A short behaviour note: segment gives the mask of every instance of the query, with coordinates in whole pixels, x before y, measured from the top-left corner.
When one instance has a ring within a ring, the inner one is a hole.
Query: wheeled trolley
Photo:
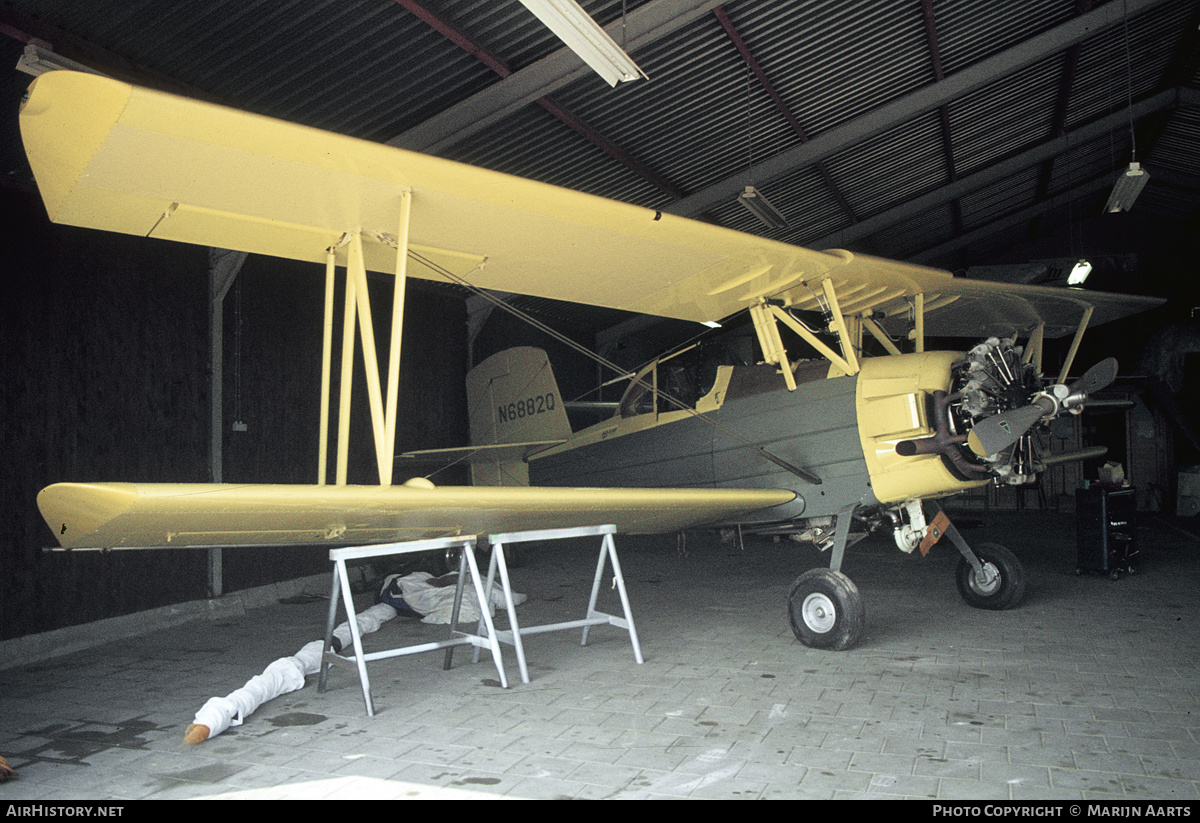
[[[1076,493],[1078,554],[1076,573],[1092,572],[1106,574],[1115,580],[1123,573],[1132,574],[1136,573],[1138,552],[1136,540],[1136,502],[1135,489],[1131,487],[1107,488],[1099,485],[1084,489],[1078,489]]]

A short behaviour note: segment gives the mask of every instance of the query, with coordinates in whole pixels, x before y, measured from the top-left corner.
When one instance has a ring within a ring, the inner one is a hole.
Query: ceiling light
[[[738,201],[749,211],[766,225],[773,228],[783,228],[788,226],[788,222],[781,212],[753,186],[746,186],[744,192],[738,196]]]
[[[1129,210],[1149,179],[1149,173],[1140,168],[1139,162],[1131,162],[1128,169],[1119,176],[1105,207],[1105,213],[1111,213]]]
[[[562,40],[573,51],[611,86],[615,86],[618,81],[628,81],[647,77],[629,57],[579,5],[575,0],[520,0],[523,4]]]
[[[1068,286],[1079,286],[1083,284],[1091,272],[1093,267],[1091,263],[1085,259],[1080,259],[1074,266],[1068,276],[1067,282]]]
[[[69,70],[104,75],[93,68],[61,56],[48,49],[43,48],[33,44],[27,44],[15,67],[19,71],[36,77],[47,72],[57,70]]]

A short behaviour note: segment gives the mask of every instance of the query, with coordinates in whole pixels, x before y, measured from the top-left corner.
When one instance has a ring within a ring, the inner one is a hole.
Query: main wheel
[[[789,617],[794,634],[801,643],[812,648],[842,650],[852,647],[857,642],[865,623],[865,612],[859,590],[845,574],[818,567],[801,575],[793,584],[788,596]]]
[[[1026,578],[1022,564],[1010,550],[1000,544],[984,543],[973,548],[983,567],[984,575],[978,575],[965,557],[960,560],[957,570],[956,579],[960,594],[971,607],[994,610],[1002,610],[1016,607],[1023,598],[1026,586]]]

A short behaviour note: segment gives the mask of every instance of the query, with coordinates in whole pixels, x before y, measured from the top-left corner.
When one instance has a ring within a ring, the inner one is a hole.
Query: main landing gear
[[[788,594],[788,612],[793,633],[802,644],[811,648],[830,650],[844,650],[853,647],[861,635],[865,622],[865,611],[859,591],[853,582],[839,570],[847,541],[851,512],[839,514],[833,542],[830,568],[811,569],[795,580]],[[939,515],[928,527],[920,523],[925,537],[908,549],[920,547],[923,555],[942,537],[948,537],[962,555],[955,574],[958,590],[965,602],[972,607],[993,610],[1004,610],[1016,607],[1022,601],[1026,587],[1026,576],[1022,564],[1008,548],[994,543],[982,543],[973,549],[944,515]]]
[[[794,633],[801,643],[812,648],[835,650],[845,650],[856,644],[865,623],[865,612],[860,593],[854,583],[843,572],[817,567],[805,573],[794,582],[788,597],[789,618]]]

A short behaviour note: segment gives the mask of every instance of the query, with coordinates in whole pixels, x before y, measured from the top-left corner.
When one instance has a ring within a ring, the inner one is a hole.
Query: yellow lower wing
[[[57,483],[42,490],[37,499],[42,515],[65,549],[155,548],[306,544],[366,544],[449,536],[613,523],[624,533],[658,533],[687,528],[790,502],[796,494],[786,490],[435,487],[431,484],[391,486],[81,483]]]

